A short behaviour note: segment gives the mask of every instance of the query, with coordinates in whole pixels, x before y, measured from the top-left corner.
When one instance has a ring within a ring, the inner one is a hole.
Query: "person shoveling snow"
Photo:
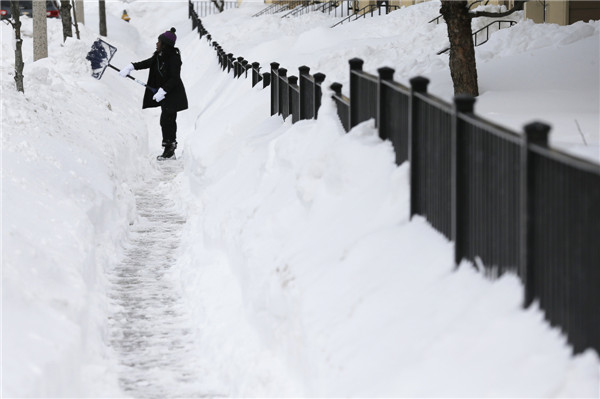
[[[175,28],[171,28],[171,30],[159,35],[155,53],[148,59],[137,63],[131,63],[120,70],[109,63],[118,49],[100,39],[93,43],[92,48],[86,57],[91,63],[93,77],[97,79],[101,78],[107,67],[114,69],[119,72],[122,77],[129,78],[146,87],[143,100],[142,109],[161,106],[161,114],[160,123],[162,130],[162,145],[164,149],[164,153],[156,158],[160,160],[174,158],[177,145],[176,136],[177,126],[176,122],[177,112],[187,109],[188,105],[187,97],[183,83],[180,76],[182,62],[179,49],[174,46],[176,41]],[[140,81],[129,75],[134,70],[138,70],[150,68],[147,84]]]
[[[157,158],[160,160],[174,158],[177,145],[176,136],[177,126],[176,122],[177,112],[188,109],[188,102],[184,86],[180,76],[182,62],[179,49],[174,47],[176,42],[175,27],[159,36],[156,45],[156,52],[149,58],[143,61],[129,64],[119,72],[121,76],[127,77],[132,70],[150,69],[147,85],[158,88],[157,92],[153,94],[145,90],[142,109],[161,106],[160,124],[162,129],[162,144],[164,148],[163,154]]]

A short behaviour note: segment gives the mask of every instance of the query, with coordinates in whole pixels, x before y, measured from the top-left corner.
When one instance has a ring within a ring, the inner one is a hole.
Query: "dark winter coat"
[[[133,64],[135,70],[146,69],[150,69],[148,77],[147,86],[157,89],[162,88],[166,93],[165,99],[159,103],[152,99],[154,94],[150,89],[146,89],[144,95],[142,109],[161,106],[170,110],[177,112],[188,108],[188,102],[184,86],[180,76],[182,62],[178,48],[170,48],[160,52],[155,52],[149,59]]]

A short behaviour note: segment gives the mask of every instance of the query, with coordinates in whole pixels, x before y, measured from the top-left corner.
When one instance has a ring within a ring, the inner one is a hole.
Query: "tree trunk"
[[[21,28],[20,15],[19,0],[10,0],[11,12],[14,20],[13,27],[15,34],[15,78],[16,86],[17,90],[24,93],[23,77],[23,73],[24,65],[22,54],[22,42],[20,28]]]
[[[105,6],[105,0],[99,0],[99,31],[100,35],[106,37],[107,35],[106,15]]]
[[[36,61],[40,59],[48,57],[47,30],[47,26],[46,7],[45,2],[37,1],[33,1],[33,60]]]
[[[63,28],[63,41],[66,41],[67,37],[73,37],[72,29],[71,8],[70,0],[61,0],[60,12]]]
[[[78,26],[77,7],[76,9],[75,4],[74,2],[73,4],[72,10],[73,14],[73,25],[75,26],[76,36],[79,41],[80,39],[80,34]]]
[[[450,57],[449,64],[454,87],[454,94],[468,94],[474,96],[478,96],[478,89],[477,74],[474,45],[472,36],[471,25],[471,17],[468,10],[467,1],[442,0],[441,13],[446,21],[450,46]]]
[[[84,5],[84,1],[82,0],[75,0],[75,8],[76,10],[78,23],[85,25]]]

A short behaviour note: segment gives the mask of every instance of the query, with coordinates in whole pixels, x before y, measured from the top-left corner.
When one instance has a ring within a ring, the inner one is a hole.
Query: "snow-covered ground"
[[[97,2],[89,1],[81,41],[70,39],[63,45],[60,21],[49,20],[49,58],[32,63],[31,20],[24,20],[25,95],[15,92],[12,29],[2,23],[2,397],[211,396],[404,396],[599,397],[599,355],[591,350],[575,356],[559,331],[549,326],[536,306],[521,310],[522,286],[512,274],[491,282],[467,262],[455,271],[452,264],[452,245],[420,218],[408,219],[407,164],[396,168],[390,143],[379,141],[370,121],[345,134],[326,94],[318,120],[295,123],[269,116],[269,92],[251,88],[249,80],[236,80],[219,70],[213,50],[192,31],[185,2],[107,1],[109,42],[119,48],[112,64],[119,66],[151,56],[158,34],[176,26],[190,108],[180,114],[176,168],[154,161],[160,150],[159,111],[140,110],[143,88],[109,70],[100,81],[93,80],[85,57],[97,35]],[[526,21],[493,35],[489,43],[477,49],[481,93],[475,111],[516,130],[534,118],[552,123],[551,144],[592,159],[600,159],[599,76],[600,22],[580,23],[570,26],[536,25]],[[204,20],[205,26],[225,49],[264,66],[276,60],[290,71],[304,64],[347,86],[349,58],[360,56],[371,73],[381,66],[392,66],[400,83],[418,74],[431,78],[430,91],[446,99],[452,98],[446,57],[434,54],[445,45],[445,27],[425,23],[439,13],[439,4],[425,3],[382,16],[328,29],[336,20],[320,14],[284,20],[276,16],[249,17],[265,5],[252,3]],[[170,253],[156,252],[152,239],[139,243],[156,208],[180,227],[160,234]],[[143,317],[148,330],[140,352],[153,359],[140,374],[124,334]],[[157,283],[126,289],[136,266],[145,282],[157,275]],[[163,343],[185,359],[171,365],[156,344]],[[180,390],[179,380],[193,381],[194,391]],[[130,294],[149,302],[125,303]],[[147,261],[134,263],[147,245]],[[126,8],[132,22],[119,19]],[[155,275],[157,264],[168,268]]]

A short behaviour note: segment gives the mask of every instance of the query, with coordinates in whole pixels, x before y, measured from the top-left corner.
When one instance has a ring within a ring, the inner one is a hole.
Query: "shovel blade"
[[[117,48],[102,40],[103,39],[97,39],[92,45],[91,51],[87,54],[86,59],[90,61],[92,70],[92,77],[93,77],[99,80],[110,63],[110,62],[117,50]]]

